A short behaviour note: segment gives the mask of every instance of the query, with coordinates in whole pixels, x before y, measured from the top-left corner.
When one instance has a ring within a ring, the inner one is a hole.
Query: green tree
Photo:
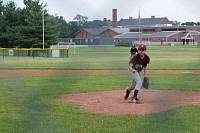
[[[48,47],[52,45],[54,45],[58,43],[59,36],[59,32],[56,31],[56,30],[58,26],[56,25],[54,25],[52,24],[54,20],[54,17],[52,15],[48,15],[46,16],[45,29],[45,43],[46,45],[44,46]]]
[[[75,18],[73,19],[76,20],[79,26],[84,26],[85,22],[86,23],[88,19],[88,17],[80,15],[81,14],[77,14]]]
[[[76,21],[70,21],[69,24],[70,34],[70,38],[74,38],[75,37],[75,33],[81,29],[82,29],[82,25],[81,27]]]
[[[51,22],[53,18],[47,13],[47,9],[46,11],[45,8],[47,5],[47,4],[40,3],[40,1],[38,0],[33,1],[31,0],[24,0],[25,8],[24,7],[25,17],[25,25],[17,27],[18,29],[18,41],[19,47],[34,48],[42,48],[43,46],[43,18],[44,20],[44,43],[44,47],[48,47],[51,45],[56,44],[56,43],[58,39],[58,35],[54,32],[55,28],[55,26],[53,26],[52,27]]]
[[[69,36],[70,38],[74,38],[75,37],[75,33],[82,29],[83,28],[87,28],[88,26],[88,22],[87,24],[88,17],[80,15],[81,14],[77,14],[75,18],[73,19],[77,21],[71,21],[68,23],[69,27]]]
[[[171,21],[172,25],[175,26],[180,26],[181,23],[177,21]]]
[[[3,11],[5,27],[4,26],[4,30],[1,37],[1,42],[3,42],[3,47],[15,47],[17,46],[16,39],[17,41],[17,37],[15,33],[19,30],[15,28],[15,27],[20,25],[24,23],[24,22],[21,15],[19,14],[22,14],[21,9],[16,7],[16,5],[13,1],[9,1],[11,2],[7,3]]]
[[[47,5],[48,4],[45,4],[39,0],[23,0],[25,7],[23,8],[16,7],[16,5],[13,0],[9,2],[5,5],[2,4],[2,0],[0,0],[0,47],[7,47],[7,48],[11,47],[36,48],[49,47],[54,44],[57,44],[59,38],[71,37],[70,26],[64,19],[61,15],[61,17],[55,16],[50,15],[46,9]],[[44,46],[43,43],[43,21],[44,23]],[[43,20],[44,17],[44,22]]]
[[[39,3],[39,0],[35,1],[28,0],[24,0],[26,16],[25,23],[26,21],[26,25],[22,26],[20,30],[22,37],[20,38],[22,42],[21,44],[23,47],[27,47],[29,48],[34,47],[38,47],[42,44],[43,34],[43,23],[42,18],[43,8],[44,8],[42,4]],[[27,46],[24,46],[25,45]]]
[[[6,28],[5,23],[5,18],[3,14],[4,8],[5,8],[3,4],[3,1],[0,1],[0,47],[4,47],[5,41],[6,41],[4,37],[3,38],[3,33],[4,33]]]
[[[63,16],[58,17],[60,16],[55,16],[53,20],[52,26],[53,25],[57,25],[57,29],[56,30],[59,34],[59,38],[69,38],[70,37],[70,33],[69,28],[70,28],[68,23],[67,23],[63,17]]]
[[[195,26],[197,24],[194,22],[184,22],[186,23],[182,23],[181,25],[190,26]]]
[[[199,21],[195,24],[198,26],[200,26],[200,22]]]

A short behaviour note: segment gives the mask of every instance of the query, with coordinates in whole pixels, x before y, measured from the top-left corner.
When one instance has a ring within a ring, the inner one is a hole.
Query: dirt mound
[[[124,100],[123,98],[125,91],[123,90],[116,90],[112,91],[104,91],[98,92],[82,93],[65,95],[65,96],[59,99],[56,99],[56,101],[63,102],[69,104],[73,104],[77,105],[83,110],[88,112],[105,114],[112,115],[123,115],[132,114],[137,115],[150,114],[157,113],[181,106],[194,105],[200,105],[200,92],[186,91],[161,90],[140,90],[138,99],[139,98],[141,102],[141,104],[134,104],[130,102],[131,98],[127,99],[129,100]]]

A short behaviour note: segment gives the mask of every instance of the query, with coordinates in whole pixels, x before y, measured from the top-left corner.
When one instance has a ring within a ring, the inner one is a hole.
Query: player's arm
[[[133,69],[133,64],[131,63],[130,62],[129,69],[134,75],[135,73],[135,69]]]

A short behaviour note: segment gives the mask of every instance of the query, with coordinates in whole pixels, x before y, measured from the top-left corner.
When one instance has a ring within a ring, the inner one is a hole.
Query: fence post
[[[4,48],[3,50],[3,60],[4,58]]]
[[[70,49],[67,49],[67,58],[69,58],[68,50]]]

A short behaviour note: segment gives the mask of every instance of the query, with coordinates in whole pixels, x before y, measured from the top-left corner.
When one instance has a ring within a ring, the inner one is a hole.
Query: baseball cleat
[[[140,103],[138,99],[139,98],[134,98],[134,96],[132,99],[132,103],[139,104]]]

